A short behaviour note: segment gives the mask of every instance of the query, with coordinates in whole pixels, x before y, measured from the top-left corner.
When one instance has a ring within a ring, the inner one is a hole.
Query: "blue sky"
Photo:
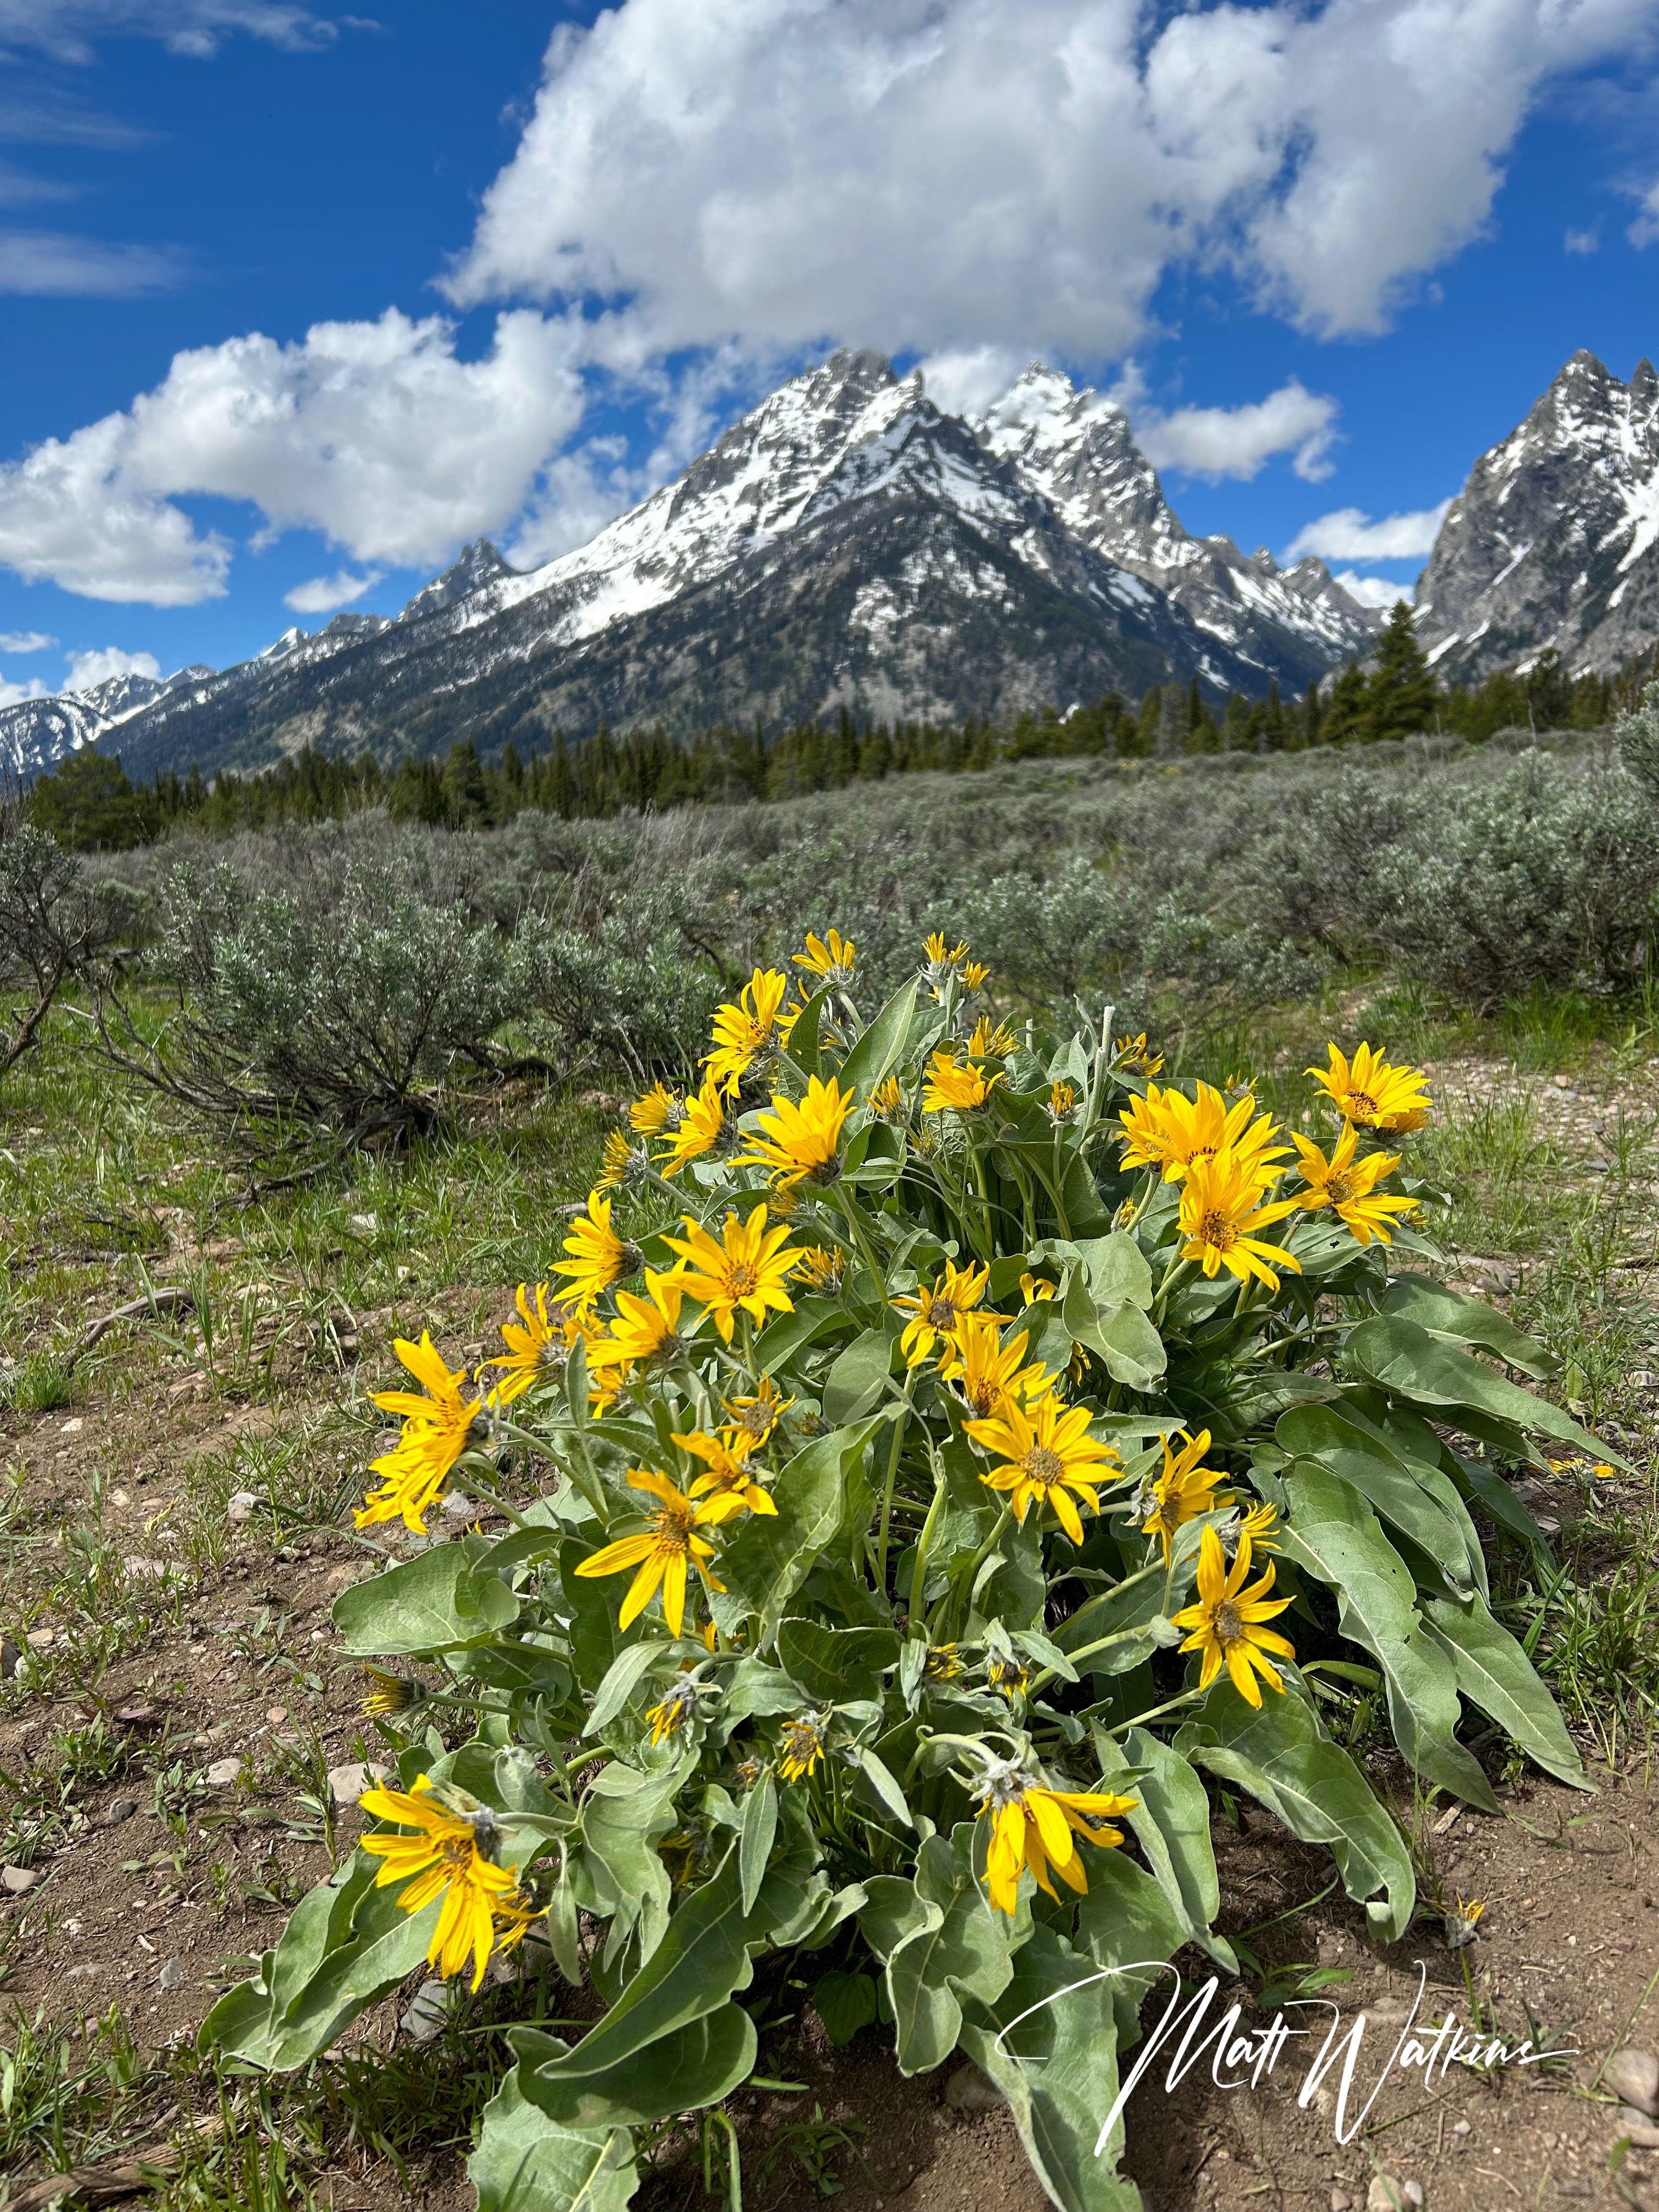
[[[872,343],[923,368],[941,401],[973,404],[1035,355],[1122,393],[1185,523],[1399,584],[1416,574],[1431,513],[1581,345],[1622,376],[1659,343],[1659,138],[1653,43],[1659,0],[1364,0],[1145,13],[1125,0],[630,0],[609,13],[538,0],[400,1],[373,19],[276,0],[0,0],[0,274],[9,338],[0,402],[0,699],[147,657],[161,669],[246,658],[295,621],[315,629],[337,605],[392,612],[469,537],[487,532],[524,564],[565,550],[682,465],[750,400],[836,341]]]

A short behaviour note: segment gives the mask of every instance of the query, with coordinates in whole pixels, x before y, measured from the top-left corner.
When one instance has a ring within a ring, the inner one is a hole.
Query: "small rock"
[[[1659,2116],[1659,2056],[1644,2050],[1626,2046],[1613,2056],[1604,2070],[1601,2086],[1626,2104],[1638,2109],[1649,2120]]]
[[[331,1570],[325,1579],[325,1586],[331,1589],[341,1589],[350,1586],[359,1579],[362,1570],[354,1565],[344,1565]]]
[[[455,1521],[465,1521],[473,1516],[477,1510],[474,1502],[463,1492],[458,1490],[448,1492],[441,1502],[440,1510],[444,1516]]]
[[[265,1710],[265,1720],[270,1724],[276,1725],[285,1722],[289,1717],[288,1709],[281,1705],[272,1705]]]
[[[1461,2119],[1455,2124],[1451,2131],[1453,2135],[1461,2138],[1468,2136],[1472,2132],[1471,2124],[1465,2119]]]
[[[155,1580],[165,1579],[176,1571],[174,1563],[159,1559],[140,1556],[127,1556],[123,1562],[127,1575],[136,1578]]]
[[[226,1519],[230,1525],[238,1526],[245,1524],[266,1500],[263,1492],[242,1491],[233,1494],[226,1504]]]
[[[346,1225],[357,1235],[370,1238],[378,1233],[378,1216],[373,1212],[358,1212],[348,1215]]]
[[[981,2113],[1001,2108],[1006,2102],[1002,2092],[972,2063],[966,2063],[953,2071],[945,2086],[945,2102],[952,2110],[964,2113]]]
[[[0,1867],[0,1886],[9,1895],[20,1896],[27,1893],[42,1879],[38,1870],[6,1864]]]
[[[135,1816],[140,1808],[137,1801],[129,1798],[117,1798],[107,1808],[103,1817],[103,1825],[106,1826],[118,1826]]]
[[[178,1986],[184,1978],[184,1970],[181,1961],[177,1959],[168,1959],[162,1966],[158,1975],[157,1986],[163,1990],[169,1990]]]
[[[66,1436],[81,1433],[85,1425],[82,1417],[75,1417],[63,1422],[60,1425],[60,1433]]]
[[[26,1640],[30,1649],[43,1649],[50,1646],[55,1641],[55,1630],[48,1626],[28,1631]]]
[[[1415,2180],[1403,2180],[1379,2172],[1371,2179],[1366,2198],[1366,2212],[1420,2212],[1425,2201],[1422,2185]]]
[[[449,1983],[433,1978],[423,1983],[399,2021],[399,2032],[406,2039],[417,2045],[430,2043],[441,2033],[451,2006],[453,1995]]]
[[[332,1800],[337,1807],[344,1808],[356,1805],[365,1789],[383,1784],[389,1775],[389,1769],[382,1764],[354,1762],[342,1765],[329,1770],[327,1779]]]
[[[205,1770],[204,1779],[209,1787],[217,1789],[234,1787],[243,1772],[244,1760],[239,1756],[229,1756],[214,1762]]]
[[[1352,2212],[1352,2199],[1347,2191],[1340,2186],[1332,2187],[1329,2197],[1330,2212]]]
[[[156,1708],[150,1705],[139,1703],[129,1705],[118,1709],[113,1717],[118,1725],[134,1728],[143,1728],[155,1725],[159,1718]]]

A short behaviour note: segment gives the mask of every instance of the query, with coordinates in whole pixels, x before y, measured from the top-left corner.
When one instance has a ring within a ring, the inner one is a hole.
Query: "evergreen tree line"
[[[927,770],[960,773],[1023,759],[1093,757],[1171,762],[1189,755],[1358,745],[1434,730],[1479,744],[1504,727],[1595,729],[1636,704],[1659,651],[1613,677],[1571,677],[1557,653],[1546,653],[1524,678],[1505,671],[1469,687],[1437,685],[1402,602],[1389,620],[1369,667],[1355,662],[1299,699],[1283,700],[1276,683],[1264,700],[1233,694],[1218,714],[1196,679],[1152,688],[1133,705],[1115,691],[1062,715],[1051,707],[1004,725],[971,717],[958,726],[857,720],[844,708],[832,723],[799,721],[780,731],[724,724],[683,741],[658,727],[617,735],[605,725],[580,740],[556,732],[544,751],[526,759],[511,741],[487,762],[470,738],[456,741],[445,759],[405,759],[386,768],[368,754],[355,761],[307,748],[267,770],[243,776],[226,770],[209,784],[196,768],[134,787],[115,758],[83,752],[36,781],[27,805],[31,819],[77,849],[123,848],[146,842],[175,823],[216,833],[325,819],[383,805],[394,817],[450,827],[501,823],[528,807],[566,817],[604,817],[625,809],[776,799]]]

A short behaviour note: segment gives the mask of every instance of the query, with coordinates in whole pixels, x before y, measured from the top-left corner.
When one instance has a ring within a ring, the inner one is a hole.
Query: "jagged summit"
[[[492,581],[514,574],[491,541],[481,538],[465,545],[453,564],[410,598],[403,610],[403,619],[412,620],[442,611]]]
[[[1644,358],[1624,384],[1593,353],[1582,349],[1573,355],[1516,428],[1480,459],[1446,517],[1417,590],[1417,624],[1431,659],[1443,675],[1462,681],[1557,648],[1574,670],[1611,670],[1651,646],[1659,633],[1659,378]]]

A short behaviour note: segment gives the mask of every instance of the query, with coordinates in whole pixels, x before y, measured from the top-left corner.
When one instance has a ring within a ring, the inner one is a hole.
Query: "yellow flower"
[[[786,1314],[794,1308],[783,1286],[798,1263],[799,1250],[787,1249],[787,1224],[767,1230],[768,1206],[763,1200],[750,1213],[746,1223],[739,1224],[734,1212],[726,1215],[720,1243],[689,1216],[684,1218],[685,1238],[664,1240],[689,1265],[683,1277],[685,1292],[713,1314],[723,1342],[732,1343],[735,1313],[740,1309],[763,1324],[769,1310]]]
[[[720,1144],[725,1127],[723,1091],[711,1072],[696,1094],[684,1103],[667,1148],[657,1155],[661,1173],[671,1177],[694,1158],[708,1154]]]
[[[650,1725],[652,1743],[658,1746],[674,1734],[695,1714],[699,1687],[693,1677],[684,1674],[669,1686],[661,1700],[646,1711],[646,1718]]]
[[[805,939],[805,952],[793,956],[794,964],[827,982],[833,981],[844,987],[852,981],[855,959],[855,946],[851,939],[843,939],[837,929],[830,927],[824,940],[809,933]]]
[[[590,1193],[586,1217],[576,1219],[562,1246],[569,1258],[553,1264],[553,1272],[570,1279],[557,1296],[559,1304],[570,1304],[578,1314],[585,1312],[605,1290],[633,1273],[641,1262],[636,1248],[619,1238],[610,1225],[613,1199],[597,1191]]]
[[[501,1334],[508,1352],[483,1364],[501,1370],[493,1395],[501,1407],[514,1403],[538,1382],[558,1375],[566,1363],[570,1350],[585,1333],[580,1322],[568,1314],[550,1320],[546,1307],[547,1283],[534,1285],[532,1309],[531,1285],[520,1284],[515,1299],[522,1322],[503,1323]]]
[[[1052,1085],[1046,1109],[1049,1118],[1057,1127],[1070,1118],[1077,1104],[1077,1093],[1074,1086],[1068,1082],[1056,1082]]]
[[[653,1137],[678,1128],[683,1103],[680,1094],[659,1080],[629,1107],[629,1124],[636,1133]]]
[[[731,1418],[731,1425],[722,1431],[735,1446],[740,1443],[744,1453],[757,1449],[769,1439],[785,1412],[795,1404],[794,1397],[781,1397],[769,1375],[763,1375],[753,1393],[721,1401],[723,1408]]]
[[[987,964],[969,960],[962,964],[961,974],[965,991],[970,994],[979,991],[988,980],[991,971]]]
[[[425,1332],[418,1344],[395,1339],[393,1348],[401,1364],[426,1387],[427,1395],[398,1389],[372,1394],[373,1402],[383,1410],[404,1416],[404,1428],[397,1447],[369,1463],[382,1480],[353,1516],[359,1528],[399,1517],[413,1533],[424,1534],[424,1514],[444,1492],[451,1469],[467,1446],[483,1407],[482,1400],[465,1400],[460,1391],[467,1370],[449,1370]]]
[[[1288,1147],[1271,1145],[1278,1128],[1266,1115],[1252,1121],[1255,1100],[1247,1091],[1230,1109],[1220,1091],[1200,1081],[1193,1101],[1172,1088],[1161,1091],[1150,1084],[1144,1100],[1135,1100],[1118,1116],[1126,1131],[1124,1165],[1158,1165],[1166,1182],[1181,1182],[1194,1164],[1228,1150],[1254,1176],[1259,1188],[1265,1188],[1280,1171],[1272,1164],[1287,1156]]]
[[[908,1365],[914,1368],[931,1355],[939,1340],[954,1351],[961,1317],[981,1304],[988,1280],[988,1267],[969,1265],[959,1269],[947,1259],[943,1276],[932,1285],[919,1285],[915,1292],[894,1298],[893,1306],[912,1316],[902,1333],[900,1344]],[[1007,1316],[989,1315],[986,1317],[1000,1322]]]
[[[758,1055],[775,1045],[786,1044],[799,1009],[786,1009],[783,1004],[790,985],[782,971],[757,968],[735,1003],[726,1001],[717,1009],[713,1024],[713,1048],[704,1060],[709,1078],[735,1097],[741,1078]]]
[[[1380,1130],[1402,1132],[1419,1128],[1428,1121],[1431,1103],[1423,1072],[1409,1066],[1394,1066],[1366,1042],[1360,1042],[1351,1064],[1334,1042],[1328,1042],[1329,1067],[1307,1069],[1349,1122]]]
[[[1271,1564],[1257,1583],[1244,1588],[1252,1562],[1252,1542],[1243,1537],[1230,1571],[1216,1530],[1206,1527],[1202,1534],[1197,1577],[1199,1600],[1173,1616],[1173,1626],[1190,1631],[1179,1649],[1203,1652],[1199,1687],[1207,1689],[1224,1664],[1236,1689],[1249,1704],[1259,1709],[1262,1702],[1255,1675],[1282,1694],[1283,1679],[1265,1655],[1267,1651],[1294,1658],[1293,1647],[1286,1638],[1261,1625],[1286,1609],[1291,1599],[1267,1599],[1276,1573]]]
[[[976,1024],[966,1047],[968,1057],[976,1060],[988,1058],[1006,1059],[1018,1048],[1018,1036],[1000,1022],[994,1024],[989,1016],[981,1016]]]
[[[1188,1439],[1179,1452],[1172,1454],[1168,1438],[1163,1439],[1164,1468],[1154,1486],[1154,1508],[1142,1524],[1146,1534],[1160,1538],[1166,1566],[1170,1563],[1174,1535],[1182,1526],[1222,1503],[1231,1502],[1229,1496],[1216,1497],[1216,1486],[1227,1479],[1223,1471],[1206,1468],[1200,1464],[1212,1443],[1211,1432],[1207,1429]]]
[[[988,1662],[987,1676],[988,1686],[1007,1697],[1011,1703],[1024,1694],[1030,1680],[1030,1669],[1020,1661],[993,1656]]]
[[[965,1422],[966,1433],[1001,1462],[981,1478],[991,1489],[1009,1492],[1015,1520],[1022,1524],[1031,1503],[1051,1504],[1063,1528],[1074,1543],[1081,1547],[1085,1536],[1075,1499],[1079,1498],[1096,1514],[1100,1505],[1094,1485],[1103,1469],[1121,1467],[1121,1459],[1114,1449],[1089,1434],[1090,1414],[1085,1407],[1067,1408],[1050,1392],[1024,1408],[1011,1400],[999,1416]]]
[[[427,1958],[446,1978],[462,1972],[470,1955],[476,1964],[471,1987],[479,1988],[496,1936],[496,1914],[510,1909],[515,1917],[521,1903],[515,1876],[485,1856],[480,1846],[493,1847],[497,1830],[489,1810],[468,1799],[469,1811],[453,1812],[433,1795],[429,1777],[422,1776],[410,1793],[376,1787],[362,1792],[359,1805],[369,1816],[419,1830],[416,1835],[373,1834],[362,1838],[363,1850],[383,1860],[374,1887],[409,1881],[397,1901],[411,1917],[441,1895],[444,1900]]]
[[[824,1747],[823,1731],[826,1716],[819,1711],[800,1717],[785,1724],[783,1750],[777,1770],[783,1781],[793,1783],[811,1775],[822,1758]]]
[[[699,1430],[686,1433],[672,1432],[675,1443],[704,1463],[708,1471],[691,1482],[689,1494],[694,1498],[706,1496],[720,1499],[734,1498],[742,1506],[758,1515],[775,1516],[777,1509],[769,1494],[759,1482],[745,1458],[722,1437],[714,1437]]]
[[[1252,1506],[1243,1516],[1234,1534],[1235,1541],[1248,1539],[1256,1553],[1270,1553],[1279,1548],[1274,1539],[1277,1528],[1277,1509],[1273,1504],[1263,1502]]]
[[[1465,1948],[1475,1941],[1478,1923],[1486,1908],[1486,1900],[1466,1900],[1457,1893],[1454,1907],[1443,1914],[1444,1936],[1448,1948],[1455,1951]]]
[[[607,1133],[603,1148],[601,1170],[595,1187],[601,1191],[616,1190],[635,1176],[636,1164],[643,1160],[645,1155],[636,1152],[625,1135],[618,1130]]]
[[[1057,1295],[1057,1286],[1045,1279],[1036,1277],[1031,1273],[1028,1272],[1021,1275],[1020,1282],[1022,1293],[1026,1305],[1051,1300]]]
[[[669,1364],[684,1349],[678,1332],[684,1285],[683,1269],[665,1273],[647,1268],[645,1274],[646,1297],[622,1291],[617,1294],[617,1312],[606,1334],[589,1340],[587,1358],[593,1370],[657,1362]]]
[[[1399,1165],[1401,1156],[1377,1152],[1357,1159],[1358,1128],[1352,1122],[1347,1122],[1329,1158],[1309,1139],[1292,1133],[1306,1193],[1299,1202],[1307,1212],[1331,1206],[1363,1247],[1369,1244],[1374,1234],[1385,1247],[1391,1243],[1391,1218],[1402,1217],[1415,1209],[1419,1201],[1411,1197],[1376,1192],[1375,1185]]]
[[[1255,1232],[1297,1211],[1295,1200],[1261,1205],[1262,1186],[1255,1176],[1231,1152],[1224,1152],[1212,1158],[1194,1162],[1182,1188],[1179,1220],[1186,1241],[1182,1256],[1201,1263],[1206,1276],[1212,1278],[1223,1264],[1242,1282],[1255,1276],[1273,1292],[1279,1287],[1275,1267],[1299,1274],[1301,1264],[1285,1249],[1262,1241]]]
[[[883,1080],[870,1094],[869,1102],[871,1111],[877,1119],[885,1121],[895,1121],[903,1118],[905,1108],[901,1087],[896,1078],[890,1076]]]
[[[981,1815],[991,1826],[985,1867],[987,1892],[993,1907],[1012,1916],[1016,1911],[1021,1873],[1028,1865],[1041,1889],[1059,1902],[1050,1875],[1056,1872],[1075,1893],[1086,1893],[1087,1881],[1074,1837],[1107,1849],[1122,1844],[1122,1832],[1110,1823],[1135,1808],[1139,1800],[1115,1794],[1055,1790],[1013,1762],[996,1761],[988,1765],[980,1790]]]
[[[1024,1364],[1030,1334],[1023,1329],[1002,1345],[995,1316],[971,1312],[963,1316],[939,1370],[942,1379],[955,1382],[971,1414],[982,1420],[1001,1413],[1012,1400],[1037,1398],[1051,1389],[1056,1378],[1042,1363]]]
[[[717,1498],[698,1504],[679,1490],[665,1474],[653,1470],[629,1469],[629,1486],[648,1492],[660,1501],[645,1531],[611,1542],[576,1567],[577,1576],[588,1578],[605,1577],[634,1568],[638,1570],[620,1608],[618,1626],[625,1630],[643,1610],[661,1584],[664,1615],[673,1635],[682,1632],[689,1564],[695,1563],[706,1583],[717,1590],[722,1587],[709,1577],[702,1563],[714,1556],[714,1547],[696,1532],[702,1527],[720,1522],[741,1509],[741,1500]]]
[[[842,1127],[856,1100],[851,1087],[843,1094],[833,1076],[828,1083],[812,1076],[804,1101],[798,1104],[781,1093],[774,1093],[769,1112],[761,1115],[739,1158],[741,1163],[767,1166],[774,1183],[790,1189],[806,1178],[819,1185],[832,1182],[840,1170],[839,1148]]]
[[[924,950],[925,959],[928,966],[937,968],[958,966],[965,957],[969,951],[967,940],[961,940],[952,948],[947,949],[943,933],[933,932],[926,939]]]
[[[1115,1050],[1120,1065],[1137,1071],[1144,1077],[1149,1079],[1161,1072],[1164,1063],[1163,1055],[1151,1051],[1148,1047],[1146,1032],[1143,1030],[1133,1038],[1121,1037],[1116,1041]]]
[[[981,1069],[969,1063],[958,1063],[949,1051],[939,1049],[933,1054],[921,1101],[924,1113],[947,1110],[965,1112],[983,1105],[995,1085],[1003,1080],[1000,1070],[988,1079]]]
[[[848,1255],[838,1248],[808,1247],[802,1249],[798,1271],[803,1283],[810,1289],[823,1295],[833,1296],[838,1293],[845,1279]]]
[[[396,1675],[369,1665],[363,1669],[370,1687],[362,1701],[362,1711],[366,1717],[392,1718],[418,1705],[426,1697],[425,1686],[417,1680]]]
[[[956,1643],[948,1643],[938,1645],[930,1645],[925,1656],[922,1672],[924,1680],[938,1682],[950,1681],[961,1676],[964,1670]]]

